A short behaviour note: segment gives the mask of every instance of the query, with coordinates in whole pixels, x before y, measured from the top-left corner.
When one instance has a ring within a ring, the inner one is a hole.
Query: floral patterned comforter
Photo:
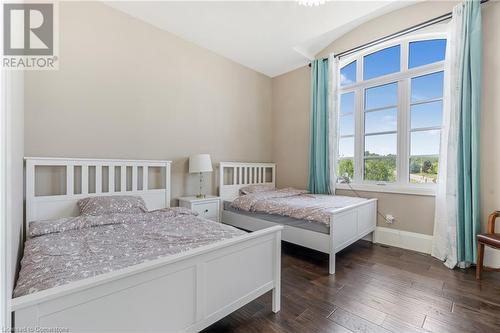
[[[132,214],[119,213],[96,216],[82,216],[30,223],[30,238],[26,242],[19,276],[13,295],[17,297],[101,274],[188,250],[245,234],[246,233],[233,227],[198,217],[194,212],[180,208],[168,208],[151,212]]]
[[[331,214],[337,210],[366,201],[367,199],[355,197],[332,195],[311,194],[306,191],[292,188],[285,188],[283,189],[262,192],[258,192],[240,196],[231,203],[232,207],[246,211],[250,211],[291,217],[296,219],[322,223],[329,226]]]

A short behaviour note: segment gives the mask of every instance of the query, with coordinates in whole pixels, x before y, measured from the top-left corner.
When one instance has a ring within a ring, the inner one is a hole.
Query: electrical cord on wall
[[[343,174],[345,175],[338,177],[338,180],[340,180],[340,183],[348,185],[350,189],[357,197],[362,198],[360,194],[353,188],[351,184],[350,179],[347,174]],[[377,214],[384,219],[385,222],[389,224],[393,224],[393,221],[389,221],[384,214],[382,214],[377,208]]]

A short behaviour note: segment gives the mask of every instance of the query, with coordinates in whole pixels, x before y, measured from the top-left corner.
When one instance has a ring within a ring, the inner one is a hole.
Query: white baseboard
[[[394,229],[390,228],[382,227],[377,226],[374,235],[374,242],[387,245],[406,249],[424,253],[430,254],[432,249],[432,242],[433,236]]]
[[[373,238],[374,243],[377,243],[402,248],[428,254],[430,254],[432,250],[432,244],[433,236],[424,234],[416,233],[395,229],[377,226]],[[486,246],[484,262],[484,265],[493,268],[500,268],[500,251],[487,247]]]

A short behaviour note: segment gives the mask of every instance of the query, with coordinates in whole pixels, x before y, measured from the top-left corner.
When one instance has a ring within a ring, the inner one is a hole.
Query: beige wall
[[[483,70],[481,136],[481,204],[483,220],[483,228],[486,224],[486,217],[491,211],[500,209],[500,136],[497,134],[500,133],[500,95],[498,92],[500,88],[500,58],[499,54],[500,46],[500,2],[490,2],[483,5],[482,15],[483,19]],[[497,222],[497,232],[500,232],[500,226]]]
[[[449,12],[458,1],[435,1],[429,0],[397,10],[369,21],[359,26],[333,42],[318,54],[317,57],[324,57],[333,52],[338,53],[366,43],[402,30]]]
[[[426,196],[386,193],[362,191],[355,191],[362,197],[378,199],[378,209],[381,214],[390,214],[394,216],[395,220],[393,224],[387,224],[384,219],[379,213],[377,216],[377,225],[390,228],[429,235],[433,235],[434,205],[434,196]],[[336,194],[343,195],[354,195],[351,191],[345,190],[339,190]]]
[[[8,135],[8,140],[6,144],[8,148],[7,159],[8,157],[7,180],[7,198],[9,198],[7,205],[7,221],[10,228],[9,236],[11,255],[9,266],[11,266],[11,277],[10,284],[12,288],[14,287],[15,277],[18,271],[17,262],[18,255],[22,250],[23,228],[24,217],[23,208],[23,183],[24,175],[23,171],[24,143],[24,98],[23,94],[24,74],[17,72],[10,73],[8,81],[11,90],[9,95],[11,99],[8,104],[10,107],[8,121],[9,127],[11,131]]]
[[[278,165],[277,181],[279,185],[307,186],[308,146],[302,143],[309,140],[309,90],[305,94],[303,89],[310,89],[309,67],[304,67],[274,78],[272,83],[273,91],[273,156]],[[498,55],[500,44],[500,3],[487,3],[483,7],[484,53],[483,106],[482,152],[482,199],[483,215],[492,210],[500,208],[500,193],[494,188],[500,188],[500,156],[499,151],[500,145],[496,129],[500,128],[500,117],[497,111],[500,109],[500,97],[492,91],[500,85],[500,59]],[[455,2],[433,2],[422,3],[395,11],[365,23],[335,41],[316,56],[323,57],[332,52],[338,53],[451,11]],[[359,192],[362,196],[379,198],[379,210],[385,214],[392,214],[397,218],[393,225],[387,225],[379,215],[377,225],[430,235],[433,233],[434,197],[370,192]],[[349,195],[351,191],[340,191],[337,193]]]
[[[304,188],[307,186],[309,135],[310,84],[310,71],[308,67],[303,67],[272,79],[272,85],[273,137],[273,160],[277,165],[276,179],[278,187],[289,186]]]
[[[224,160],[271,162],[271,79],[265,76],[98,2],[60,2],[60,66],[58,71],[26,72],[25,93],[26,112],[25,119],[25,152],[27,156],[50,156],[147,159],[173,159],[172,197],[195,193],[197,189],[197,176],[187,174],[187,156],[197,153],[211,153],[214,163]],[[215,192],[215,172],[211,178],[211,192]]]
[[[24,141],[23,120],[24,122],[23,104],[24,100],[23,95],[23,82],[24,76],[22,72],[15,71],[7,72],[2,73],[3,80],[1,90],[2,90],[1,97],[4,103],[5,123],[1,127],[7,129],[6,138],[4,145],[6,156],[6,182],[5,209],[6,229],[5,231],[9,256],[6,260],[7,269],[4,273],[10,273],[10,276],[1,276],[5,278],[10,289],[5,297],[10,300],[10,294],[14,286],[15,278],[18,271],[18,259],[22,250],[23,210],[23,171]]]

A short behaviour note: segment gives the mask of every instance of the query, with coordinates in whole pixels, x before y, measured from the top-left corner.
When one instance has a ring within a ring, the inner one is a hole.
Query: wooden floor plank
[[[464,294],[458,291],[450,292],[449,290],[445,292],[445,296],[454,302],[454,303],[470,309],[495,316],[500,317],[500,305],[493,303],[479,297],[473,297],[469,295]]]
[[[355,299],[362,304],[373,308],[381,312],[399,319],[413,326],[421,327],[425,319],[426,315],[417,311],[406,303],[401,303],[396,299],[392,299],[391,301],[378,297],[366,292],[362,285],[357,288],[346,286],[338,294]]]
[[[296,321],[303,326],[307,328],[308,332],[320,332],[318,333],[327,332],[348,333],[352,333],[352,331],[342,326],[327,318],[317,315],[314,311],[310,310],[306,310],[305,312],[298,317]]]
[[[489,324],[489,325],[496,326],[500,327],[500,316],[493,315],[470,309],[467,308],[459,304],[455,304],[453,308],[453,313],[457,314],[464,318],[478,321]]]
[[[470,268],[450,270],[443,266],[441,262],[429,256],[397,248],[376,245],[365,241],[359,241],[337,254],[336,275],[328,275],[328,255],[283,242],[282,261],[282,310],[277,314],[272,313],[270,292],[209,327],[203,332],[269,332],[274,333],[297,332],[311,332],[315,333],[330,332],[348,333],[357,332],[419,332],[486,332],[491,333],[500,332],[500,272],[487,272],[485,281],[478,282],[474,278],[474,270]]]
[[[341,308],[337,308],[329,317],[330,320],[354,332],[359,333],[357,332],[363,333],[367,332],[378,333],[388,333],[391,332],[382,327],[372,322],[362,318]]]
[[[448,332],[457,333],[461,332],[468,333],[472,332],[479,333],[496,333],[500,332],[500,328],[497,328],[485,325],[476,321],[469,321],[465,319],[461,319],[452,321],[442,321],[436,318],[430,317],[426,317],[423,328],[431,332],[439,333],[443,332],[444,333]]]
[[[393,316],[389,315],[385,318],[385,319],[381,326],[386,329],[392,332],[417,333],[429,332],[419,326],[417,327],[412,325]]]
[[[336,306],[352,313],[356,313],[357,316],[379,325],[383,322],[387,314],[383,312],[364,303],[363,300],[358,300],[341,294],[337,294],[333,301]]]
[[[427,293],[423,291],[411,288],[411,284],[406,283],[402,284],[398,283],[398,281],[384,281],[369,277],[358,271],[348,272],[345,283],[354,287],[361,285],[364,291],[373,295],[380,297],[389,301],[397,300],[398,302],[407,306],[420,305],[430,305],[447,311],[451,311],[453,301],[446,298]]]

